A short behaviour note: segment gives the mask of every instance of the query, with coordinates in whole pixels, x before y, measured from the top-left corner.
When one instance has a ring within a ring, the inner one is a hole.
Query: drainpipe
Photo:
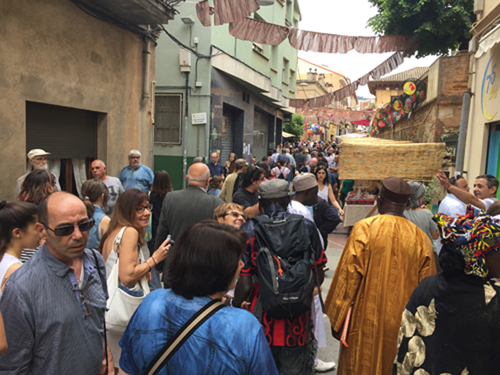
[[[184,74],[186,75],[185,98],[185,110],[184,125],[183,148],[183,189],[185,189],[187,183],[186,179],[187,173],[187,151],[188,129],[188,101],[189,79],[189,71]]]
[[[468,173],[465,171],[463,171],[465,150],[465,146],[467,135],[469,114],[470,110],[470,104],[472,93],[469,91],[463,93],[463,100],[461,118],[459,134],[457,149],[456,159],[455,174]]]
[[[145,106],[150,97],[149,90],[149,76],[150,58],[151,54],[150,50],[151,48],[149,39],[145,37],[144,39],[143,58],[143,78],[142,99],[140,103],[141,107]],[[149,25],[148,28],[149,31]]]

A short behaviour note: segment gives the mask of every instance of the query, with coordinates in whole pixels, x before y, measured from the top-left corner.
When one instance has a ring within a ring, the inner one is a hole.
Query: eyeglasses
[[[225,214],[224,213],[224,217],[228,215],[232,215],[235,219],[239,219],[237,218],[242,217],[244,221],[247,221],[248,218],[247,215],[238,212],[232,211]]]
[[[80,293],[80,297],[82,309],[83,314],[85,319],[91,315],[91,313],[87,305],[87,302],[91,303],[90,302],[84,295],[82,290],[78,290]]]
[[[75,225],[68,225],[57,227],[54,229],[50,228],[47,224],[43,223],[40,223],[43,225],[48,229],[52,231],[55,235],[59,237],[63,237],[71,235],[74,231],[75,227]],[[90,230],[94,225],[95,224],[95,220],[93,218],[88,221],[81,223],[77,225],[79,229],[80,232],[86,232]]]
[[[144,213],[144,212],[146,209],[150,211],[151,213],[152,209],[152,205],[151,204],[147,204],[149,205],[138,207],[136,209],[137,213],[140,214]]]

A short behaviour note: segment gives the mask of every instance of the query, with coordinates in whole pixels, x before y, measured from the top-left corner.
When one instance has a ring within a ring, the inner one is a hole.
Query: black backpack
[[[285,179],[283,171],[280,169],[280,175],[276,178],[281,179]]]
[[[312,269],[315,263],[313,250],[310,241],[309,234],[306,228],[301,215],[291,214],[286,218],[272,219],[264,215],[260,215],[254,218],[257,249],[257,253],[255,261],[257,269],[256,278],[259,284],[259,298],[262,309],[270,316],[277,319],[285,319],[299,316],[310,310],[315,283]]]

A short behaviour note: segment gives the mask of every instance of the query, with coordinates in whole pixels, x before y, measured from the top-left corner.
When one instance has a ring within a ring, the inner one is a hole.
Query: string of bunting
[[[208,0],[204,0],[196,4],[197,17],[204,26],[211,26],[210,15],[214,15],[214,25],[229,23],[229,33],[234,37],[239,39],[267,45],[279,45],[288,37],[291,46],[298,50],[328,53],[346,53],[352,50],[362,53],[379,53],[396,52],[377,67],[354,82],[334,92],[318,97],[314,101],[314,105],[319,107],[331,104],[334,100],[339,101],[354,94],[359,86],[366,85],[370,78],[377,79],[389,73],[404,62],[404,57],[413,55],[418,48],[418,44],[411,41],[410,35],[376,36],[369,37],[359,36],[349,36],[300,30],[290,27],[281,26],[247,17],[260,8],[259,0],[213,0],[214,7],[209,6]],[[312,101],[309,99],[290,99],[291,106],[298,108]]]
[[[374,69],[357,80],[346,86],[340,89],[328,94],[320,96],[315,99],[290,99],[290,106],[297,108],[303,107],[306,103],[319,107],[326,107],[334,101],[339,101],[349,96],[354,95],[359,86],[366,85],[368,82],[370,77],[374,79],[378,79],[395,69],[404,62],[404,52],[397,52],[390,57]]]

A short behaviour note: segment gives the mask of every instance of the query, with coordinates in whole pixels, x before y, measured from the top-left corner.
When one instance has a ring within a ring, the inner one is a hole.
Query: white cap
[[[27,154],[27,158],[31,160],[32,159],[37,156],[44,156],[52,154],[48,152],[47,152],[42,149],[33,149]]]

